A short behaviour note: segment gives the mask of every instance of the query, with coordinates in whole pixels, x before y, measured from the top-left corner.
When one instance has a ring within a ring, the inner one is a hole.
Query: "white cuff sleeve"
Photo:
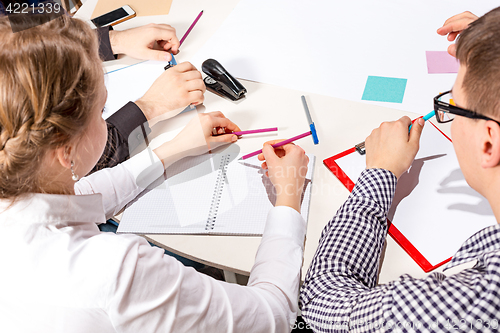
[[[132,176],[136,181],[137,186],[144,189],[152,183],[161,176],[163,175],[164,171],[163,164],[156,154],[148,147],[144,150],[121,164],[130,172]]]
[[[291,238],[297,245],[303,246],[306,229],[306,223],[301,214],[291,207],[283,206],[278,206],[273,208],[269,211],[266,226],[263,235],[264,237],[271,236],[282,236]]]

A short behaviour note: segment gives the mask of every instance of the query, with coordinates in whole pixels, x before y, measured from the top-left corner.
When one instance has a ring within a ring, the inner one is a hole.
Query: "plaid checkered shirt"
[[[397,180],[391,172],[381,169],[368,169],[363,172],[349,197],[323,231],[318,248],[301,289],[300,300],[303,318],[314,331],[321,332],[438,332],[446,331],[461,332],[500,332],[500,226],[496,225],[484,229],[467,239],[445,269],[476,259],[478,263],[472,268],[463,270],[459,273],[448,277],[441,273],[433,273],[422,279],[415,279],[408,275],[402,275],[398,280],[382,285],[376,285],[379,262],[388,229],[386,217],[395,191]]]

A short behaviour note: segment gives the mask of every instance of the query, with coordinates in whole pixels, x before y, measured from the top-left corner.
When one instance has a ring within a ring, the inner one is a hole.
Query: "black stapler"
[[[202,71],[208,75],[204,80],[207,89],[215,93],[226,97],[233,101],[243,98],[247,91],[240,82],[235,79],[231,74],[229,74],[219,62],[213,59],[208,59],[202,63]]]

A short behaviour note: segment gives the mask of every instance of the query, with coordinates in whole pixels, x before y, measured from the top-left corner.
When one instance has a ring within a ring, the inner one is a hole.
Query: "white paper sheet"
[[[456,74],[427,74],[426,51],[445,51],[450,43],[435,32],[447,18],[467,10],[480,15],[498,6],[498,1],[488,0],[471,2],[464,0],[429,0],[413,1],[385,0],[376,1],[368,0],[347,1],[343,0],[241,0],[221,27],[195,56],[191,61],[198,69],[207,58],[217,59],[234,77],[281,86],[298,90],[357,101],[361,100],[368,75],[408,79],[403,103],[369,102],[379,105],[424,114],[432,110],[432,98],[440,92],[447,90],[453,85]]]
[[[481,229],[496,223],[493,213],[486,199],[474,190],[467,184],[461,171],[451,142],[431,124],[427,122],[422,134],[419,151],[411,167],[407,173],[401,176],[398,182],[393,202],[388,218],[394,225],[433,266],[453,256],[465,240]],[[352,181],[356,182],[366,165],[366,155],[362,156],[355,152],[335,161]]]
[[[164,70],[163,69],[167,62],[146,61],[114,71],[105,74],[105,83],[108,93],[108,97],[106,101],[103,117],[105,120],[124,105],[130,101],[134,101],[142,97],[156,79]]]
[[[153,190],[145,193],[126,208],[119,225],[118,232],[123,233],[154,234],[210,234],[233,235],[262,235],[269,211],[275,204],[275,193],[272,185],[260,167],[261,162],[254,157],[239,163],[238,158],[242,156],[237,145],[233,145],[214,154],[207,154],[181,160],[166,170],[166,180],[160,179]],[[309,163],[301,209],[302,215],[307,222],[315,157],[311,155]],[[216,191],[217,180],[220,176],[220,161],[225,156],[230,156],[219,197]],[[206,227],[211,213],[215,212],[216,217],[212,229]]]

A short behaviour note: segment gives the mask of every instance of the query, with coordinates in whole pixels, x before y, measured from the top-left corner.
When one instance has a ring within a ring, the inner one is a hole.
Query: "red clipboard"
[[[437,268],[450,261],[451,257],[433,266],[415,247],[388,219],[389,227],[388,232],[391,236],[410,256],[423,270],[427,273]],[[354,153],[358,154],[356,146],[324,160],[323,162],[326,167],[332,171],[332,172],[351,193],[355,185],[355,184],[339,166],[336,162],[336,160],[350,154]],[[451,139],[432,123],[429,121],[433,126],[451,142]]]

